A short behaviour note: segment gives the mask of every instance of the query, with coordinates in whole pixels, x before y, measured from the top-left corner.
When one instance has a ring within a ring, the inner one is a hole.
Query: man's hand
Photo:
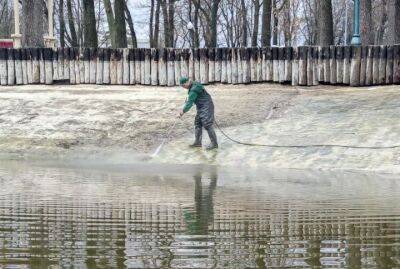
[[[180,118],[185,114],[183,113],[185,112],[181,111],[178,116],[178,118]]]

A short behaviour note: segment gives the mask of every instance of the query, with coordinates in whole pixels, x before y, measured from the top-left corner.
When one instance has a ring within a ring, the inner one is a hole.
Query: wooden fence
[[[75,84],[147,85],[172,86],[178,85],[180,77],[186,76],[206,84],[218,83],[241,84],[264,82],[271,82],[305,86],[311,86],[321,84],[360,86],[395,84],[400,84],[400,45],[392,46],[374,46],[286,47],[241,48],[159,49],[128,49],[60,48],[54,49],[48,48],[0,49],[0,85],[45,84],[52,84],[56,82]]]

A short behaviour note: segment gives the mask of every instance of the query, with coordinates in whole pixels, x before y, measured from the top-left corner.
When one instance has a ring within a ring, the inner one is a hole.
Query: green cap
[[[180,84],[181,86],[187,83],[189,79],[186,77],[181,77],[180,80]]]

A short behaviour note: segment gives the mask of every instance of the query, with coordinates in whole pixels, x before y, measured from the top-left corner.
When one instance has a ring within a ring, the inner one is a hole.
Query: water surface
[[[261,171],[208,167],[149,166],[143,165],[129,166],[73,167],[45,166],[17,163],[8,163],[0,165],[0,268],[282,268],[286,267],[351,268],[400,268],[400,183],[397,176],[368,175],[348,172],[340,174],[282,170],[276,171]]]

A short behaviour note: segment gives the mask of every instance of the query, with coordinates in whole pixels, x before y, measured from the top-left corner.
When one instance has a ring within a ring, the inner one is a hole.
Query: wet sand
[[[245,142],[289,146],[280,148],[266,147],[246,147],[231,142],[218,133],[221,147],[216,153],[188,149],[186,145],[192,141],[192,131],[195,109],[179,121],[168,144],[154,162],[193,164],[213,164],[217,165],[309,169],[336,169],[374,171],[389,173],[400,173],[400,127],[398,123],[400,92],[398,86],[354,88],[323,86],[308,88],[297,88],[273,84],[258,84],[254,85],[217,85],[206,87],[214,99],[216,107],[216,117],[221,127],[234,138]],[[94,162],[102,158],[125,163],[138,161],[137,154],[151,153],[163,139],[167,130],[173,123],[186,97],[185,91],[181,88],[114,86],[88,86],[40,86],[2,87],[0,93],[0,158],[7,159],[54,158],[68,156],[73,159],[86,161],[90,154]],[[290,146],[307,146],[302,149]]]

